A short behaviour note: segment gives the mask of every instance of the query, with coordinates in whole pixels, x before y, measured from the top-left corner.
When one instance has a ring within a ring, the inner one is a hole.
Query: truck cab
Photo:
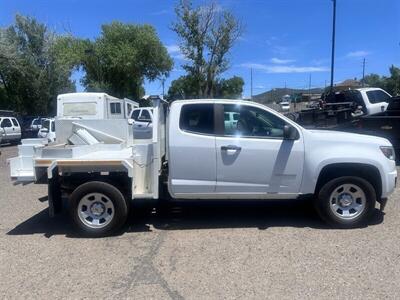
[[[388,93],[382,89],[378,88],[360,88],[356,90],[360,93],[360,94],[363,104],[365,108],[365,113],[368,115],[384,112],[386,110],[390,100],[392,96]]]

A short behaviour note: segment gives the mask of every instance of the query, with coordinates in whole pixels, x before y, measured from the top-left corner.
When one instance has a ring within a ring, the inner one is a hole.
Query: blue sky
[[[244,24],[244,33],[230,54],[231,67],[223,76],[228,77],[235,75],[243,77],[245,81],[244,96],[250,95],[250,68],[253,68],[253,90],[255,94],[277,87],[286,86],[296,88],[308,88],[310,73],[313,87],[324,86],[325,82],[329,83],[332,0],[219,0],[219,5],[232,11]],[[165,44],[176,64],[166,83],[167,88],[172,80],[184,74],[181,67],[183,61],[179,51],[177,35],[169,29],[174,17],[174,6],[177,1],[157,0],[80,0],[0,0],[0,26],[6,26],[12,23],[16,13],[33,16],[59,32],[69,31],[80,37],[94,39],[99,35],[101,24],[116,20],[135,23],[148,23],[155,27],[161,40]],[[337,0],[337,37],[335,82],[362,76],[362,59],[366,57],[366,73],[387,74],[390,64],[400,65],[400,0]],[[161,94],[161,83],[157,81],[145,84],[146,94]],[[78,73],[74,76],[80,91],[79,78],[82,74]],[[194,1],[196,5],[206,1]]]

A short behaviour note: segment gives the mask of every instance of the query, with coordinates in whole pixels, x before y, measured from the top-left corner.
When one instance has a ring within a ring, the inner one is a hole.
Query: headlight
[[[387,158],[391,160],[395,160],[395,152],[393,147],[389,146],[381,146],[380,148],[382,152]]]

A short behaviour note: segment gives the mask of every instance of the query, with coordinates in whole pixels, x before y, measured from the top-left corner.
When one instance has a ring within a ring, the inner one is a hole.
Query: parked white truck
[[[307,130],[273,110],[253,102],[233,100],[188,100],[176,101],[169,105],[160,99],[153,99],[153,129],[152,140],[133,140],[131,126],[125,119],[84,120],[56,119],[57,143],[48,145],[46,140],[23,140],[19,148],[19,156],[10,160],[11,178],[21,182],[32,181],[48,185],[50,215],[61,211],[61,198],[68,198],[71,220],[82,233],[92,236],[101,236],[109,234],[125,224],[132,201],[176,199],[294,199],[306,196],[313,196],[317,210],[323,219],[334,226],[347,228],[358,226],[366,222],[374,210],[376,202],[381,203],[381,210],[395,187],[397,175],[393,148],[388,140],[376,137],[338,132]],[[234,126],[225,122],[225,114],[238,116]]]

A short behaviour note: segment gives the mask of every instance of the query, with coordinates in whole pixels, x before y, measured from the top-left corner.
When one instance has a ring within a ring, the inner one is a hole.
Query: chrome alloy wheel
[[[91,228],[102,228],[108,225],[112,220],[114,216],[115,212],[114,206],[110,198],[105,195],[101,193],[91,193],[86,195],[80,200],[77,208],[78,212],[79,219],[87,226]]]
[[[354,184],[342,184],[334,189],[329,198],[330,202],[330,208],[334,215],[340,218],[340,219],[349,220],[353,219],[357,217],[365,210],[366,206],[366,197],[364,191],[358,186]]]

